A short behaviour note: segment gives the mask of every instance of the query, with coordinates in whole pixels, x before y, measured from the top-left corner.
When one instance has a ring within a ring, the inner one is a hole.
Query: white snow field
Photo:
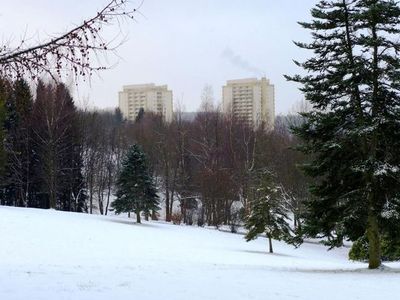
[[[170,225],[165,223],[149,222],[139,225],[123,217],[106,217],[46,210],[0,207],[0,300],[23,299],[96,299],[136,299],[199,300],[216,299],[220,300],[277,299],[400,299],[400,263],[388,264],[383,270],[369,271],[364,263],[354,263],[347,260],[347,248],[327,252],[325,247],[314,244],[304,244],[299,250],[279,242],[274,243],[276,254],[266,254],[267,244],[264,238],[248,243],[244,241],[243,236],[195,227]]]

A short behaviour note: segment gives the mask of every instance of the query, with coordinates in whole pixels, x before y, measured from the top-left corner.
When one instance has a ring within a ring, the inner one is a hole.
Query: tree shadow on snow
[[[249,250],[244,250],[240,249],[242,250],[238,250],[236,251],[242,252],[254,254],[265,255],[271,256],[286,257],[297,257],[291,255],[279,253],[270,253],[267,251]]]
[[[396,268],[387,268],[371,270],[366,267],[365,268],[349,269],[308,269],[298,268],[288,269],[285,271],[289,271],[303,273],[327,274],[352,274],[356,273],[361,274],[375,274],[373,275],[380,274],[400,274],[400,269]]]
[[[305,273],[309,273],[330,274],[344,274],[348,273],[371,274],[400,274],[400,268],[393,268],[386,266],[379,267],[381,268],[371,270],[366,267],[365,268],[343,269],[337,268],[339,269],[316,269],[298,268],[294,268],[290,271]]]
[[[158,224],[146,223],[148,222],[142,223],[137,223],[132,219],[123,219],[111,218],[107,218],[109,219],[105,219],[105,221],[115,223],[123,224],[128,225],[133,225],[135,226],[146,227],[161,228],[161,226],[156,225]]]

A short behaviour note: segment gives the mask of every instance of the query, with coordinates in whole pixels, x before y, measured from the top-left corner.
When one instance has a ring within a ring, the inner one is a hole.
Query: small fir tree
[[[254,189],[254,198],[251,204],[251,214],[246,218],[245,227],[248,231],[245,237],[246,241],[256,239],[259,234],[265,233],[269,241],[269,252],[273,253],[272,239],[290,241],[291,239],[291,229],[288,223],[290,219],[288,216],[288,210],[285,206],[284,198],[280,187],[274,182],[272,174],[267,171],[262,171],[257,177]]]
[[[128,151],[122,163],[122,166],[117,179],[116,186],[116,195],[117,199],[111,204],[117,214],[124,212],[128,213],[132,212],[136,213],[137,219],[137,223],[141,222],[140,216],[141,212],[148,214],[152,211],[158,210],[159,201],[153,179],[149,171],[147,160],[143,151],[138,145],[132,145]]]

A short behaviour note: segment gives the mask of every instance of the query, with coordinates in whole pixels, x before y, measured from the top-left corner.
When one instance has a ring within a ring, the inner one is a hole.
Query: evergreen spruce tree
[[[251,214],[246,218],[245,227],[248,231],[245,237],[247,241],[256,239],[259,234],[265,233],[269,241],[269,252],[273,253],[272,239],[280,240],[291,241],[291,230],[289,224],[288,210],[285,206],[284,198],[280,187],[274,183],[273,177],[271,173],[267,171],[262,171],[257,177],[254,189],[254,197],[251,203]]]
[[[6,141],[7,161],[6,174],[7,180],[4,181],[4,185],[5,198],[13,201],[14,205],[21,206],[27,206],[31,180],[32,171],[31,162],[32,158],[31,125],[30,118],[33,102],[29,86],[26,81],[20,79],[14,82],[13,87],[12,96],[8,99],[7,106],[7,117],[6,124],[7,134]]]
[[[40,81],[37,87],[36,98],[33,107],[32,115],[33,147],[35,158],[32,162],[32,167],[35,171],[32,183],[33,183],[31,205],[44,208],[49,208],[70,211],[83,211],[85,198],[84,187],[84,182],[82,172],[81,137],[78,116],[74,102],[66,86],[62,84],[45,84]]]
[[[7,162],[6,148],[5,147],[6,132],[7,110],[6,103],[10,96],[10,86],[8,82],[4,80],[0,79],[0,177],[1,179],[4,175]]]
[[[124,212],[128,213],[132,212],[136,213],[137,219],[137,223],[141,222],[140,216],[141,212],[148,214],[154,210],[158,210],[158,198],[152,177],[149,171],[147,160],[143,151],[138,145],[132,145],[128,151],[122,163],[122,166],[117,178],[116,187],[116,200],[111,204],[117,214]]]
[[[68,89],[65,85],[60,83],[56,87],[54,96],[54,100],[60,109],[60,122],[67,124],[60,136],[60,143],[58,153],[58,160],[59,172],[57,181],[59,185],[58,191],[59,197],[58,202],[58,208],[65,211],[72,211],[83,212],[85,208],[86,195],[84,187],[84,181],[82,171],[83,162],[81,152],[81,148],[82,140],[80,127],[77,110],[72,97]]]
[[[311,30],[313,39],[310,44],[296,43],[299,47],[313,51],[314,56],[303,63],[296,62],[308,75],[287,78],[301,84],[306,98],[313,106],[313,111],[305,114],[306,123],[294,130],[304,141],[301,149],[312,157],[313,161],[304,167],[307,174],[315,178],[317,183],[310,188],[314,196],[307,204],[308,210],[302,232],[306,236],[327,238],[327,244],[332,247],[341,246],[344,239],[356,240],[364,236],[368,238],[369,256],[369,268],[378,268],[381,263],[380,236],[388,232],[400,232],[399,212],[400,176],[400,61],[399,53],[400,45],[398,40],[400,20],[400,10],[396,1],[390,0],[337,0],[333,1],[321,1],[311,12],[314,19],[309,23],[299,23],[305,28]]]
[[[114,113],[113,117],[114,116],[113,120],[115,125],[120,125],[124,122],[124,118],[122,113],[120,109],[121,108],[116,108],[114,112]]]
[[[138,123],[144,118],[145,112],[143,108],[140,108],[138,114],[135,119],[135,122]]]

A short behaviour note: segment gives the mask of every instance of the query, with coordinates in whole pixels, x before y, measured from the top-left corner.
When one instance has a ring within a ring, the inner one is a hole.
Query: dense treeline
[[[274,131],[267,131],[262,128],[255,130],[244,123],[224,115],[211,105],[204,105],[193,119],[186,119],[184,113],[178,111],[172,123],[166,123],[161,116],[150,113],[142,112],[135,122],[124,121],[120,111],[99,111],[77,110],[68,89],[62,84],[48,84],[40,82],[33,97],[28,84],[21,80],[14,83],[1,82],[0,117],[3,125],[0,132],[3,137],[0,156],[1,180],[1,204],[6,205],[47,208],[105,214],[109,212],[115,191],[115,179],[118,175],[122,160],[129,146],[136,143],[141,145],[149,159],[150,170],[155,176],[166,220],[203,225],[237,224],[250,209],[250,202],[255,193],[253,183],[259,170],[267,169],[276,175],[277,183],[282,187],[287,205],[294,214],[296,226],[301,210],[302,199],[307,196],[305,179],[296,168],[296,164],[303,162],[305,157],[291,148],[298,142],[289,132],[288,127],[292,121],[285,117],[278,118]]]
[[[228,224],[234,226],[251,210],[251,201],[255,194],[255,183],[260,170],[268,170],[275,175],[277,183],[284,192],[283,200],[294,215],[294,223],[298,226],[302,200],[307,197],[306,181],[295,165],[304,161],[304,156],[292,149],[298,141],[289,132],[288,126],[295,121],[287,117],[278,118],[274,131],[267,131],[262,127],[256,130],[240,121],[225,115],[211,105],[203,105],[192,119],[186,119],[184,113],[178,111],[171,123],[164,122],[162,116],[142,111],[134,123],[124,120],[119,110],[103,111],[77,110],[68,89],[62,84],[39,82],[34,98],[28,84],[21,80],[14,83],[1,82],[0,115],[3,126],[0,135],[4,136],[0,156],[2,178],[0,200],[3,205],[47,208],[105,214],[109,213],[115,193],[115,181],[125,154],[130,145],[139,144],[147,155],[150,169],[156,181],[166,221],[214,225]]]
[[[3,142],[1,149],[1,168],[2,172],[1,189],[1,203],[7,205],[61,209],[59,210],[85,211],[85,201],[84,182],[82,174],[81,135],[78,113],[71,96],[65,85],[59,83],[54,84],[39,82],[36,89],[36,96],[34,100],[29,87],[25,81],[19,80],[13,83],[2,81],[0,98]]]
[[[293,119],[285,117],[278,118],[274,131],[267,131],[262,127],[256,130],[240,121],[225,115],[216,109],[209,107],[198,112],[192,120],[186,120],[183,113],[177,112],[172,124],[163,122],[161,116],[145,113],[134,123],[128,125],[129,139],[140,144],[150,158],[151,167],[159,180],[167,221],[182,222],[189,224],[196,222],[199,226],[205,224],[217,226],[223,224],[235,226],[251,209],[251,202],[255,194],[257,177],[261,170],[268,170],[273,173],[282,191],[282,199],[293,214],[295,226],[300,225],[299,220],[302,210],[302,201],[308,196],[306,179],[295,166],[305,161],[305,156],[294,150],[297,141],[288,128]]]

